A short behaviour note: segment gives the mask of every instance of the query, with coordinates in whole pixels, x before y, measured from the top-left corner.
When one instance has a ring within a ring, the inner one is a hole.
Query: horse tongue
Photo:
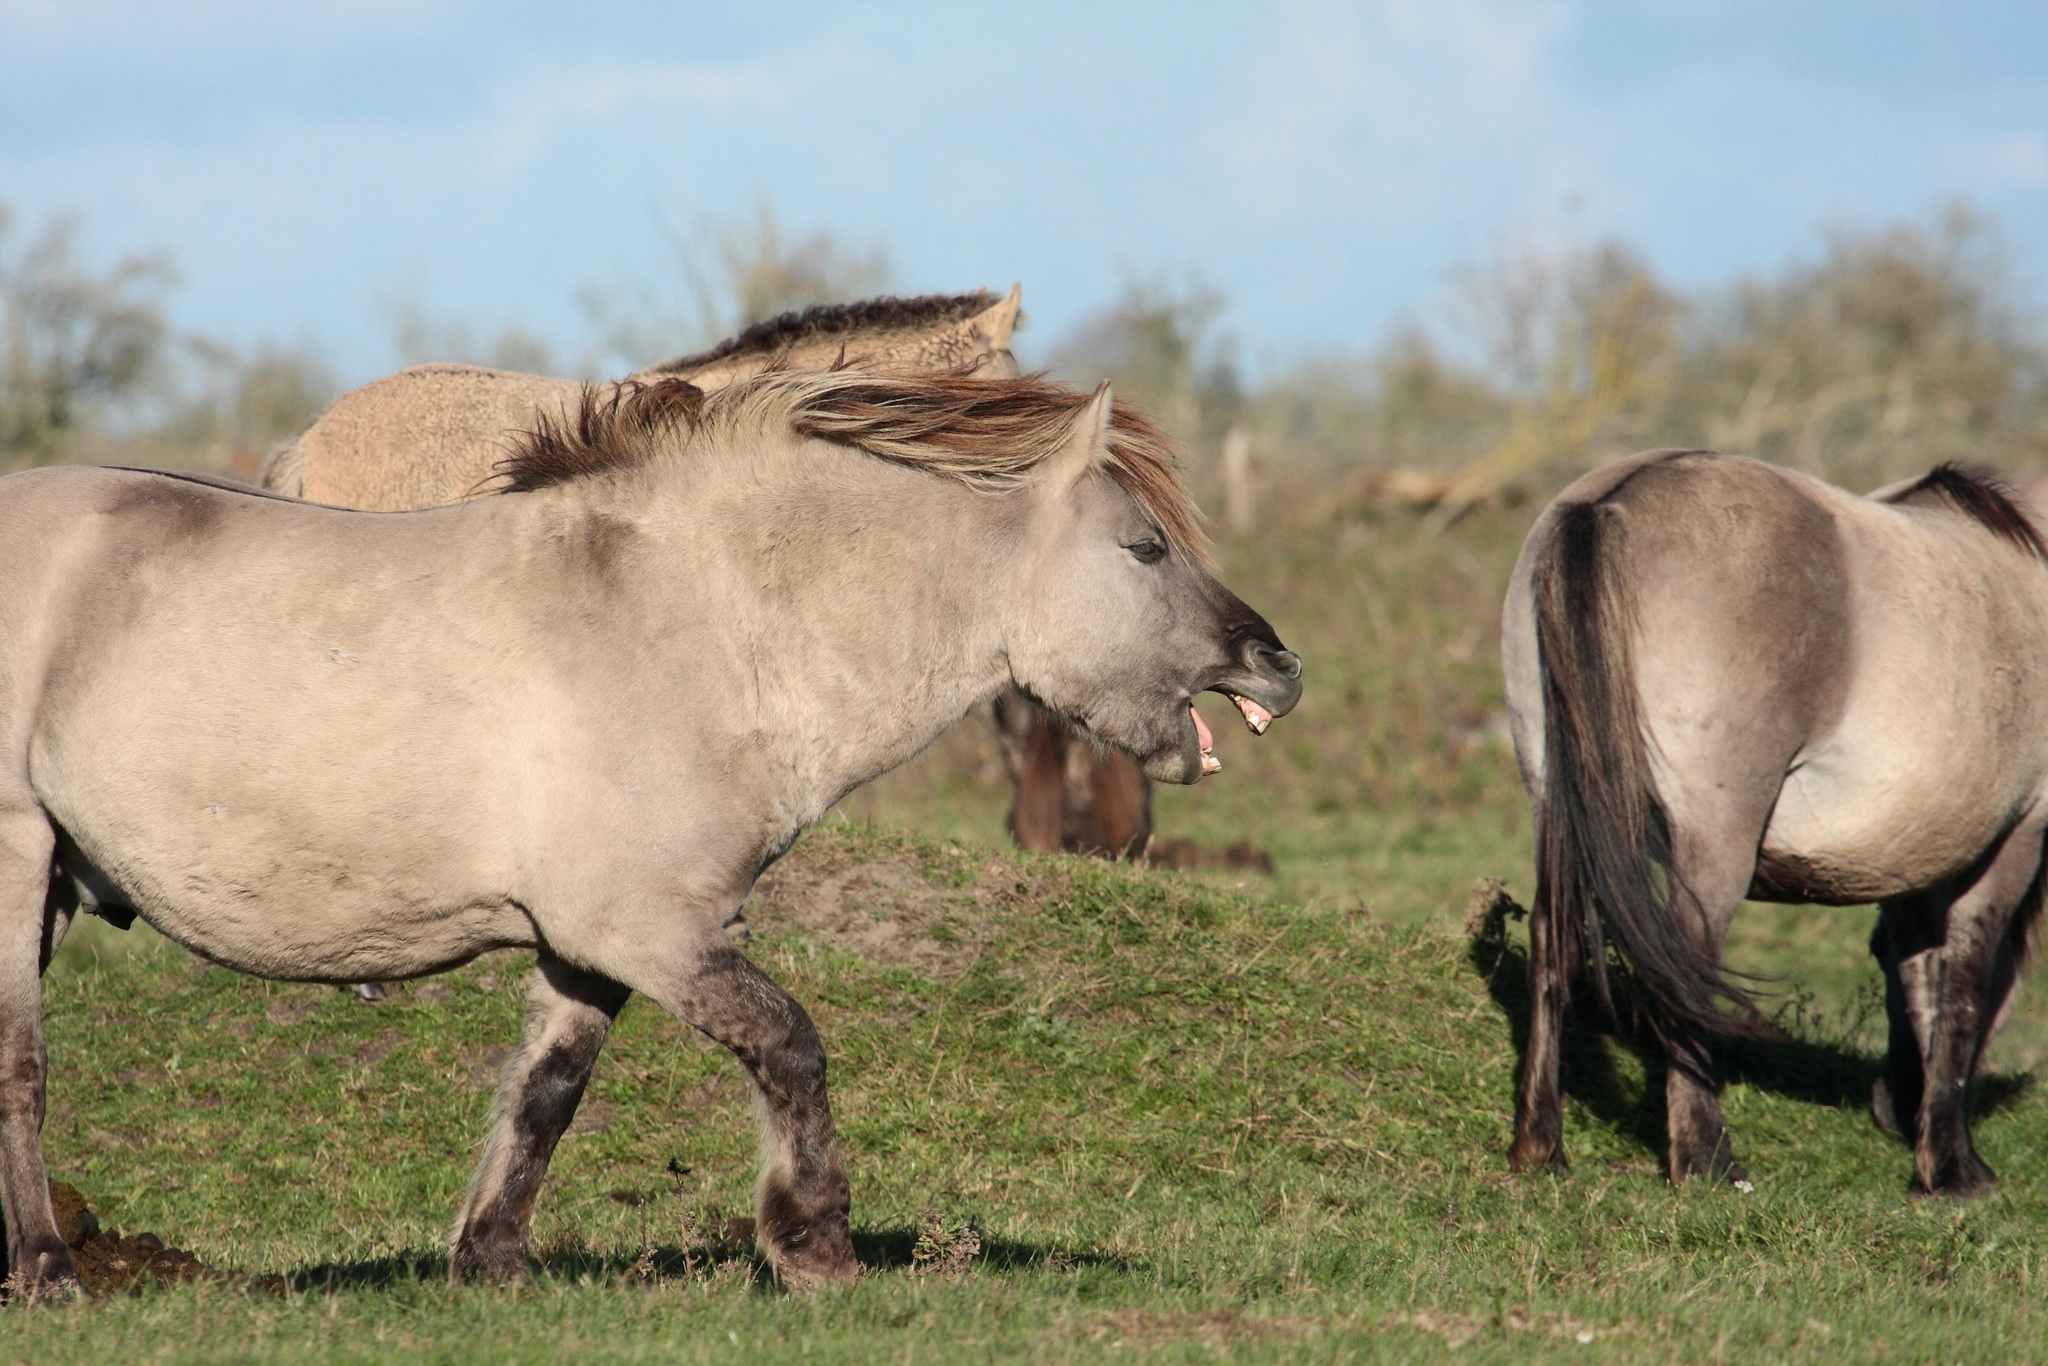
[[[1208,776],[1220,772],[1222,766],[1220,760],[1210,752],[1213,745],[1213,736],[1191,701],[1189,705],[1190,715],[1196,728],[1201,758],[1201,776]]]

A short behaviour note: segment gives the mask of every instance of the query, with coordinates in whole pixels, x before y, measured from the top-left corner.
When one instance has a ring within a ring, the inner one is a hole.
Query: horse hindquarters
[[[1711,1076],[1707,1037],[1716,1030],[1749,1028],[1720,1009],[1720,997],[1741,998],[1720,975],[1719,945],[1753,875],[1758,844],[1782,775],[1784,759],[1723,742],[1693,756],[1679,804],[1665,802],[1653,780],[1635,653],[1639,628],[1633,584],[1644,572],[1630,557],[1619,508],[1597,501],[1558,504],[1538,529],[1529,578],[1521,653],[1535,656],[1518,689],[1511,666],[1511,699],[1532,714],[1530,691],[1540,687],[1540,754],[1523,756],[1536,806],[1538,886],[1531,914],[1530,1029],[1518,1091],[1512,1167],[1563,1166],[1558,1070],[1562,1017],[1573,975],[1589,968],[1606,1002],[1605,955],[1610,940],[1630,972],[1637,1004],[1663,1043],[1670,1066],[1666,1093],[1672,1179],[1706,1173],[1739,1180]]]
[[[8,1292],[33,1296],[51,1289],[76,1288],[76,1267],[71,1253],[58,1232],[40,1140],[45,1110],[47,1057],[40,1022],[40,983],[47,890],[55,839],[45,816],[25,799],[16,799],[0,815],[0,1208],[7,1224]]]

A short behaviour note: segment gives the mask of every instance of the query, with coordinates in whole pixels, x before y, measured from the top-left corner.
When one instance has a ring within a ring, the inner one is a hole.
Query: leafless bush
[[[77,220],[66,217],[54,218],[36,237],[14,244],[12,214],[0,204],[0,470],[50,463],[66,458],[80,433],[112,406],[141,392],[161,367],[169,331],[159,298],[173,277],[167,260],[159,255],[130,255],[99,272],[77,259]]]
[[[881,247],[853,248],[823,229],[792,238],[765,200],[748,219],[699,221],[691,230],[666,229],[675,274],[673,280],[626,286],[586,287],[579,300],[599,338],[597,363],[639,367],[676,353],[703,348],[758,321],[814,304],[850,301],[882,291],[890,275],[887,253]]]

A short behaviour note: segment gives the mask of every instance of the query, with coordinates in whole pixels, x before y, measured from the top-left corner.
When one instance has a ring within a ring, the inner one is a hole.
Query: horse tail
[[[1632,1002],[1661,1040],[1703,1031],[1765,1036],[1771,1032],[1748,995],[1728,981],[1702,932],[1703,914],[1674,865],[1668,821],[1655,787],[1634,669],[1635,602],[1623,554],[1624,532],[1618,509],[1594,501],[1560,505],[1534,575],[1544,723],[1544,778],[1538,818],[1536,915],[1548,917],[1546,969],[1561,986],[1588,966],[1603,1007],[1614,1016],[1607,952],[1610,941],[1633,985]],[[1723,999],[1737,1005],[1740,1018],[1722,1007]]]

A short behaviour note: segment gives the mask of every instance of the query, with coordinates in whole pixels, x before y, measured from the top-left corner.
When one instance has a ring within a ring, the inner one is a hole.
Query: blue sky
[[[2001,219],[2037,278],[2048,265],[2048,5],[1657,1],[1633,5],[1478,0],[1377,4],[685,4],[482,5],[436,0],[290,5],[229,0],[0,0],[0,196],[33,223],[56,210],[83,214],[94,254],[167,248],[183,278],[171,302],[180,325],[245,345],[267,337],[317,345],[350,381],[390,369],[393,301],[488,331],[515,321],[573,356],[589,339],[576,291],[673,275],[661,225],[743,214],[765,196],[788,226],[887,246],[900,290],[1023,283],[1041,344],[1114,295],[1122,269],[1198,271],[1229,297],[1224,324],[1266,365],[1330,347],[1361,347],[1442,297],[1448,273],[1504,239],[1618,234],[1676,284],[1701,287],[1814,251],[1827,225],[1883,223],[1963,194]]]

